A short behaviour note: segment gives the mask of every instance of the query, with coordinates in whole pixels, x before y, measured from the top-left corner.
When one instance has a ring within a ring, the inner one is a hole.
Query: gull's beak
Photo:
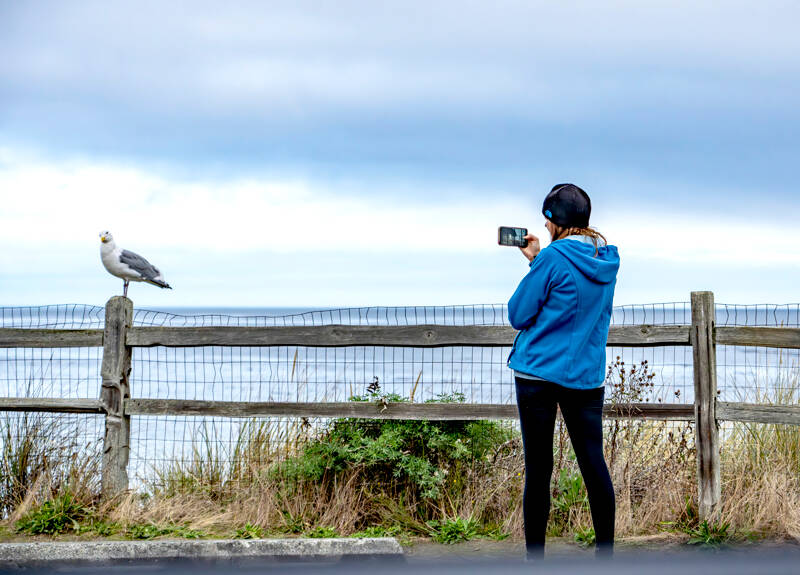
[[[106,243],[107,241],[107,237],[105,236],[101,236],[101,241],[102,243]]]

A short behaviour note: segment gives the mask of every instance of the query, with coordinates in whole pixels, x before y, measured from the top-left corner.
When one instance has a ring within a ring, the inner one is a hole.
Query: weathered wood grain
[[[695,417],[693,404],[643,403],[629,403],[627,404],[608,404],[604,405],[604,417],[618,419],[643,419],[681,421],[693,421]]]
[[[438,347],[458,345],[509,346],[514,339],[514,329],[502,326],[360,326],[326,325],[321,326],[235,327],[159,328],[141,327],[133,328],[128,335],[129,346],[146,347],[159,345],[177,347],[218,345],[225,346],[274,346],[295,345],[316,347],[379,346]]]
[[[135,327],[129,330],[126,344],[137,347],[168,346],[173,347],[216,346],[279,346],[294,345],[314,347],[375,346],[418,347],[473,346],[499,347],[511,345],[517,332],[512,328],[505,326],[446,326],[432,325],[410,326],[360,326],[329,325],[325,326],[231,327],[197,327],[187,328]],[[626,346],[689,345],[689,326],[656,326],[642,325],[638,326],[613,326],[609,332],[608,346]]]
[[[715,312],[713,292],[691,292],[692,325],[691,337],[693,352],[695,403],[696,422],[695,429],[695,441],[697,456],[699,514],[702,519],[710,519],[714,513],[721,497],[719,441],[716,413],[717,379],[716,368],[716,354],[714,340]]]
[[[456,404],[413,404],[401,402],[391,402],[384,404],[373,402],[237,402],[190,400],[130,399],[125,402],[125,413],[132,415],[187,415],[194,416],[207,415],[231,417],[266,417],[283,416],[306,417],[397,419],[451,420],[510,419],[517,417],[517,405]]]
[[[141,327],[130,328],[126,344],[138,347],[166,346],[185,347],[214,345],[223,346],[266,346],[299,345],[314,347],[329,347],[363,345],[410,347],[477,346],[501,347],[512,345],[516,331],[506,326],[285,326],[256,328],[219,326],[191,328]],[[34,329],[0,328],[0,348],[48,348],[103,347],[103,330]],[[735,326],[715,328],[715,343],[721,345],[758,346],[800,350],[800,328]],[[655,326],[642,324],[631,326],[611,326],[607,345],[625,347],[677,346],[690,345],[690,326]]]
[[[656,326],[644,324],[629,326],[610,326],[607,346],[633,347],[684,346],[690,345],[690,327],[681,325],[663,326]]]
[[[0,328],[0,348],[60,348],[83,347],[101,347],[103,343],[103,330],[97,329],[76,330],[58,329],[34,329]]]
[[[721,420],[775,424],[800,425],[800,406],[786,406],[755,404],[721,402],[717,402],[717,417]]]
[[[72,399],[56,398],[5,397],[0,398],[0,411],[27,412],[75,413],[104,413],[104,409],[101,402],[96,399],[88,399],[76,398]]]
[[[102,386],[100,400],[106,413],[101,483],[103,497],[112,497],[128,489],[127,465],[129,458],[130,434],[130,416],[124,413],[124,401],[130,396],[129,379],[131,368],[131,347],[126,345],[126,332],[132,324],[133,308],[131,300],[117,295],[107,302],[105,313],[104,348],[101,369]]]
[[[279,416],[332,417],[369,417],[395,419],[448,419],[457,420],[480,419],[516,419],[516,405],[477,404],[423,404],[389,403],[388,413],[379,411],[382,407],[372,403],[350,402],[312,403],[258,402],[223,402],[188,400],[128,399],[124,402],[126,415],[215,415],[235,417]],[[800,425],[800,406],[782,406],[728,402],[718,402],[716,411],[719,420],[794,425]],[[0,412],[106,413],[101,400],[85,398],[84,399],[0,397]],[[690,404],[642,404],[604,405],[604,416],[608,418],[621,418],[694,421],[694,406]]]
[[[247,417],[273,417],[278,416],[309,417],[430,420],[461,420],[516,419],[518,414],[516,405],[444,403],[421,403],[391,402],[384,404],[373,402],[237,402],[167,399],[127,399],[125,403],[125,413],[129,415],[161,415]],[[693,420],[693,405],[640,403],[642,404],[606,405],[604,412],[607,417],[618,418],[642,418],[664,420]]]
[[[800,349],[800,329],[796,328],[766,327],[754,327],[739,326],[735,327],[717,327],[715,335],[716,343],[720,345],[758,346],[777,348]]]

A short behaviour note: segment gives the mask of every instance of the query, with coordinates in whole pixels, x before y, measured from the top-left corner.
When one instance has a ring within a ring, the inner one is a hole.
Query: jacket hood
[[[561,254],[588,279],[596,283],[606,284],[615,280],[620,263],[617,247],[612,245],[604,246],[599,246],[596,257],[594,244],[566,238],[551,243],[547,249],[552,248]]]

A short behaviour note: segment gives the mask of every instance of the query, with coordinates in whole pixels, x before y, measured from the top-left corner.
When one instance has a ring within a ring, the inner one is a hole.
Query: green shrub
[[[592,545],[596,542],[596,535],[594,529],[590,527],[584,528],[585,527],[580,527],[575,530],[574,539],[576,543],[583,547],[588,547]]]
[[[175,535],[185,539],[200,539],[208,535],[203,531],[190,528],[187,526],[179,526],[174,528],[172,532]]]
[[[327,475],[335,475],[347,470],[361,468],[378,484],[403,483],[403,488],[411,490],[422,498],[433,499],[440,497],[446,480],[450,476],[451,488],[459,488],[458,482],[462,479],[461,469],[475,461],[485,460],[490,451],[509,439],[512,432],[493,421],[426,421],[338,419],[322,435],[306,444],[298,456],[290,458],[273,468],[273,473],[290,482],[301,480],[319,482]],[[394,395],[373,394],[351,398],[356,401],[374,400],[379,402],[404,400]],[[464,402],[462,394],[440,395],[434,402]]]
[[[588,498],[582,477],[579,471],[564,467],[560,469],[553,490],[550,530],[549,534],[557,536],[563,535],[565,530],[570,524],[571,515],[578,511],[589,509]]]
[[[154,524],[149,523],[147,524],[137,524],[128,526],[127,530],[127,534],[131,539],[144,540],[150,539],[170,533],[170,532]]]
[[[247,523],[244,527],[236,529],[234,536],[234,539],[259,539],[263,538],[264,534],[263,530],[261,527]]]
[[[310,538],[335,538],[340,537],[338,533],[334,528],[321,526],[308,531],[305,535]]]
[[[453,544],[468,541],[475,538],[479,533],[478,523],[472,519],[458,518],[439,521],[433,520],[426,523],[431,530],[431,536],[436,542],[444,544]]]
[[[727,542],[733,537],[729,532],[730,524],[726,522],[721,524],[713,523],[709,524],[707,520],[703,520],[698,526],[687,529],[687,533],[690,537],[688,544],[693,545],[700,545],[710,547],[717,547]]]
[[[122,527],[116,523],[99,520],[93,518],[86,522],[81,524],[80,527],[79,533],[92,533],[102,537],[106,537],[115,534],[122,530]]]
[[[115,523],[109,523],[101,521],[100,522],[92,523],[91,526],[91,530],[95,533],[100,536],[105,537],[112,535],[120,531],[121,527]]]
[[[27,533],[32,535],[43,534],[53,535],[63,533],[68,531],[79,532],[81,528],[80,523],[91,517],[91,510],[85,507],[80,503],[69,493],[65,493],[32,510],[20,519],[16,524],[17,531]]]
[[[306,530],[308,522],[300,515],[293,515],[289,510],[283,510],[281,513],[283,520],[283,530],[289,533],[296,534],[302,533]]]
[[[129,525],[126,533],[131,539],[148,540],[157,537],[170,535],[190,539],[198,539],[206,536],[205,533],[199,530],[192,529],[185,525],[174,525],[170,524],[162,526],[150,523],[140,524]]]
[[[510,533],[504,532],[500,526],[496,524],[482,525],[473,518],[456,517],[442,520],[431,520],[426,523],[429,535],[434,541],[444,544],[452,544],[464,542],[477,538],[482,538],[500,541],[509,537]]]

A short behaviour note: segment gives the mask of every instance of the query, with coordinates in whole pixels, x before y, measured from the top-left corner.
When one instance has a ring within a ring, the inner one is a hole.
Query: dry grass
[[[657,532],[663,523],[672,521],[685,510],[687,500],[694,500],[696,495],[695,474],[695,451],[693,447],[693,425],[686,422],[662,422],[630,420],[611,424],[612,428],[622,428],[617,434],[609,433],[613,439],[607,443],[607,458],[617,494],[617,532],[621,535],[643,535]]]
[[[0,449],[2,453],[0,464],[0,515],[13,521],[17,520],[31,508],[66,492],[73,493],[81,504],[92,505],[99,499],[99,481],[100,455],[97,442],[85,443],[81,420],[76,417],[60,417],[42,413],[5,413],[0,418]]]
[[[293,429],[258,420],[244,425],[232,450],[224,451],[211,433],[200,437],[189,462],[176,462],[158,470],[142,493],[132,493],[101,505],[97,503],[97,459],[80,459],[74,454],[82,452],[75,435],[53,428],[55,418],[0,424],[5,451],[0,492],[7,517],[14,519],[37,504],[67,489],[96,506],[96,515],[116,524],[181,524],[207,533],[228,534],[249,523],[269,533],[302,534],[319,527],[333,528],[339,535],[349,535],[370,526],[398,526],[410,534],[431,534],[430,520],[441,521],[461,517],[521,540],[523,468],[521,443],[517,434],[493,447],[485,457],[462,463],[447,477],[436,497],[424,497],[401,478],[382,475],[379,481],[366,465],[352,465],[340,471],[328,470],[318,481],[281,475],[279,463],[302,456],[302,444],[315,438],[301,420]],[[684,530],[696,525],[696,482],[692,424],[679,422],[656,422],[631,419],[606,422],[606,455],[617,492],[617,535],[644,537],[668,530]],[[800,539],[800,427],[753,424],[727,424],[721,429],[723,486],[722,503],[715,521],[732,525],[733,534]],[[563,422],[559,421],[554,440],[555,462],[550,535],[570,535],[591,527],[591,516]],[[764,403],[799,404],[797,375],[780,383],[778,395],[761,397]],[[629,377],[617,401],[629,401],[636,392]],[[70,440],[55,446],[51,440],[60,433]],[[651,381],[647,370],[639,371],[640,382]]]
[[[800,427],[787,425],[738,423],[723,426],[720,433],[722,441],[721,458],[723,499],[718,519],[756,535],[771,535],[788,536],[800,542]],[[794,369],[774,384],[772,390],[758,392],[758,402],[780,405],[800,405],[800,370]]]
[[[270,471],[271,465],[285,457],[285,452],[252,447],[238,451],[250,459],[238,461],[221,471],[221,462],[203,459],[214,452],[206,448],[196,450],[194,460],[183,466],[174,465],[159,476],[167,482],[155,487],[146,501],[133,496],[110,513],[110,519],[160,523],[186,523],[196,529],[207,529],[210,525],[230,529],[249,523],[273,532],[302,533],[318,526],[331,527],[346,536],[371,525],[397,525],[414,534],[427,534],[426,520],[468,517],[499,528],[517,538],[522,538],[522,492],[524,467],[520,439],[516,437],[495,449],[487,461],[468,466],[457,480],[460,488],[444,489],[438,499],[424,499],[405,489],[401,482],[378,484],[360,467],[326,475],[322,481],[287,481]],[[694,454],[690,445],[691,427],[633,420],[619,423],[614,443],[609,443],[609,460],[613,459],[612,473],[618,493],[618,530],[621,536],[658,533],[663,522],[676,520],[685,510],[686,498],[694,496]],[[555,482],[554,503],[566,497],[566,512],[550,533],[563,536],[592,525],[586,500],[571,501]],[[571,478],[579,477],[564,427],[560,422],[555,444],[557,450],[555,478],[562,472]],[[277,445],[266,441],[258,434],[260,446]]]
[[[282,472],[281,462],[302,457],[300,436],[308,437],[308,430],[300,421],[294,429],[293,449],[287,450],[286,427],[280,428],[278,437],[271,435],[277,428],[265,421],[252,421],[242,427],[234,448],[225,453],[211,433],[201,434],[189,461],[172,463],[157,471],[146,488],[147,495],[131,494],[105,506],[100,512],[110,521],[121,523],[166,523],[185,524],[195,529],[231,530],[246,524],[257,526],[268,532],[303,533],[317,527],[334,528],[340,535],[348,535],[374,525],[399,525],[409,532],[426,535],[430,530],[426,522],[432,519],[471,517],[499,527],[504,531],[521,532],[522,455],[518,437],[495,446],[484,461],[468,462],[446,478],[438,497],[421,497],[418,490],[409,489],[409,481],[398,478],[377,481],[367,464],[354,465],[340,472],[326,471],[319,481],[298,476],[286,477]]]

